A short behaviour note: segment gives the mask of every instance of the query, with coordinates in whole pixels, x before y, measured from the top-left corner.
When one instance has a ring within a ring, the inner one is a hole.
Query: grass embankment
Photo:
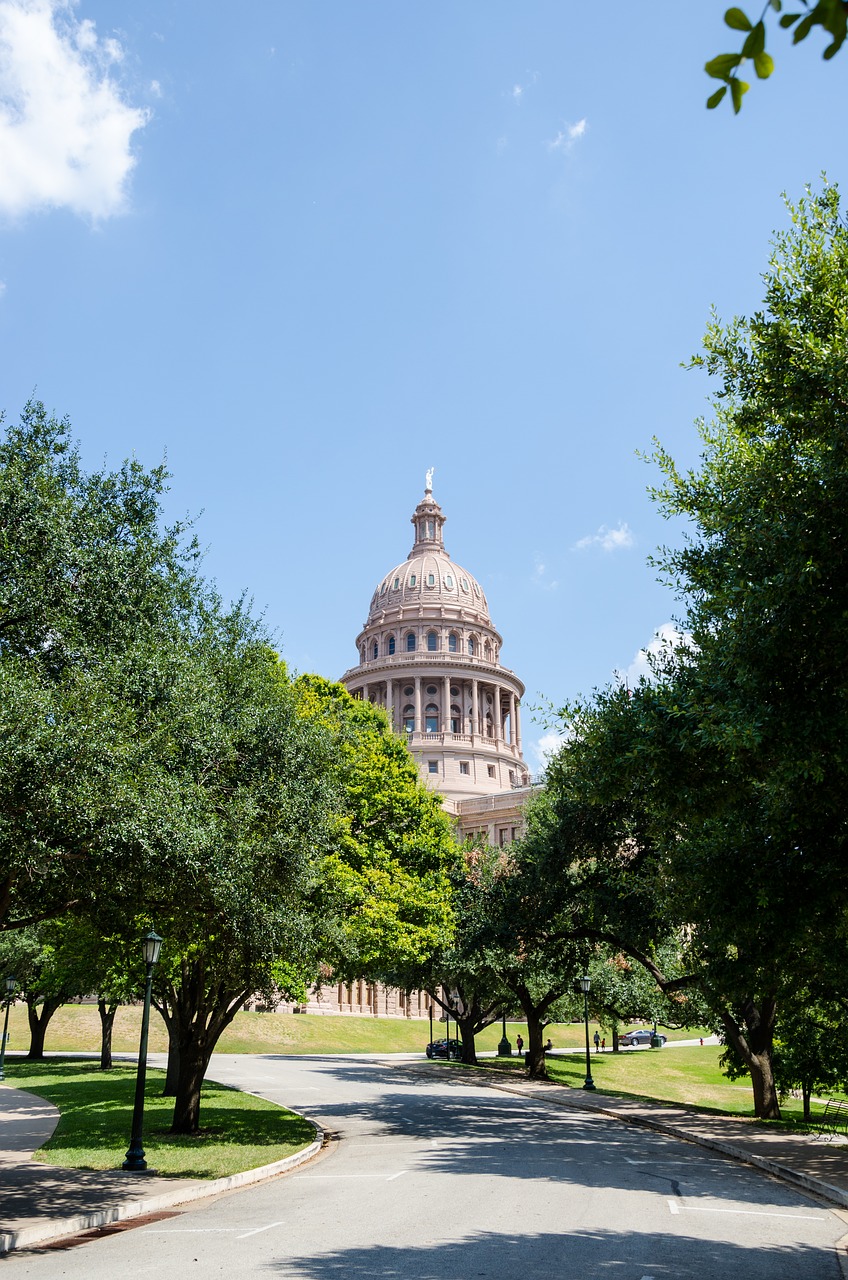
[[[241,1012],[220,1039],[216,1051],[223,1053],[271,1053],[294,1054],[422,1052],[429,1038],[429,1023],[425,1020],[377,1018],[361,1016],[328,1016]],[[70,1005],[59,1008],[48,1026],[45,1047],[50,1052],[99,1052],[100,1024],[95,1005]],[[118,1009],[113,1034],[113,1050],[117,1053],[136,1053],[138,1049],[141,1010],[136,1006]],[[11,1008],[9,1049],[26,1052],[30,1042],[25,1008],[19,1004]],[[584,1043],[583,1024],[554,1024],[546,1030],[556,1048],[579,1047]],[[160,1017],[154,1012],[151,1018],[149,1050],[164,1052],[167,1048],[167,1035]],[[484,1031],[477,1039],[478,1050],[495,1050],[502,1033],[500,1021]],[[507,1034],[513,1045],[519,1032],[527,1040],[526,1026],[521,1023],[507,1023]],[[670,1039],[698,1037],[700,1030],[666,1032]],[[445,1036],[444,1023],[434,1022],[434,1038]],[[590,1023],[590,1034],[594,1034],[595,1025]],[[450,1034],[457,1035],[453,1023]]]
[[[164,1073],[150,1070],[147,1081],[143,1143],[148,1165],[162,1175],[208,1179],[226,1176],[280,1160],[300,1150],[314,1140],[314,1128],[301,1117],[262,1099],[216,1084],[203,1084],[201,1107],[202,1132],[196,1138],[169,1134],[174,1100],[161,1097]],[[96,1063],[51,1059],[40,1064],[6,1059],[6,1078],[10,1085],[33,1092],[57,1106],[62,1114],[53,1135],[37,1154],[40,1161],[71,1168],[90,1169],[119,1169],[129,1144],[135,1087],[135,1067],[117,1067],[102,1073]]]
[[[618,1054],[591,1052],[591,1072],[597,1091],[606,1094],[675,1104],[751,1118],[754,1114],[750,1080],[729,1081],[718,1066],[723,1047],[706,1045],[656,1050],[643,1049],[623,1050]],[[585,1058],[559,1058],[549,1055],[547,1061],[548,1073],[552,1081],[582,1089],[585,1079]],[[802,1103],[798,1100],[788,1097],[781,1107],[784,1122],[794,1123],[802,1121]],[[482,1064],[483,1069],[504,1069],[525,1078],[524,1066],[516,1059],[501,1059]]]

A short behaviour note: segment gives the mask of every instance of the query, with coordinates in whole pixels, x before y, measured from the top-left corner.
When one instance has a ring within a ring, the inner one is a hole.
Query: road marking
[[[682,1207],[684,1211],[693,1211],[710,1212],[749,1216],[761,1216],[785,1218],[798,1220],[827,1221],[828,1219],[819,1215],[807,1215],[795,1213],[783,1213],[771,1211],[755,1211],[708,1206],[694,1205],[680,1205],[679,1201],[669,1200],[667,1202],[671,1214],[678,1214]]]
[[[395,1180],[401,1176],[402,1176],[408,1171],[403,1170],[388,1177],[386,1180],[389,1181]]]
[[[245,1239],[273,1228],[280,1226],[285,1225],[284,1221],[279,1221],[256,1228],[238,1236],[238,1239]]]

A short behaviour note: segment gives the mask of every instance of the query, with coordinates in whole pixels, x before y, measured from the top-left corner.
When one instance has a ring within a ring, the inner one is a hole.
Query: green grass
[[[591,1072],[597,1091],[610,1095],[665,1102],[749,1118],[753,1117],[753,1102],[750,1082],[747,1078],[734,1082],[724,1076],[718,1064],[723,1047],[706,1045],[683,1047],[676,1049],[622,1051],[618,1054],[591,1054]],[[548,1075],[554,1082],[582,1089],[585,1078],[585,1057],[559,1058],[549,1056],[547,1060]],[[794,1125],[802,1122],[802,1105],[799,1099],[788,1098],[781,1105],[783,1121]],[[524,1065],[515,1059],[481,1063],[483,1069],[504,1069],[525,1079]]]
[[[302,1149],[314,1140],[314,1128],[301,1117],[262,1099],[210,1082],[203,1086],[201,1105],[201,1134],[196,1137],[169,1135],[174,1100],[160,1097],[164,1073],[150,1070],[147,1079],[143,1144],[148,1165],[164,1176],[219,1178],[276,1161]],[[55,1133],[38,1152],[38,1160],[65,1167],[88,1169],[118,1169],[125,1156],[131,1130],[136,1069],[119,1066],[104,1074],[95,1063],[54,1059],[34,1063],[6,1059],[7,1083],[34,1093],[58,1106],[61,1114]]]
[[[429,1037],[428,1020],[376,1018],[350,1015],[328,1016],[241,1012],[220,1039],[216,1051],[224,1053],[274,1053],[293,1054],[422,1052]],[[68,1005],[59,1009],[49,1024],[45,1044],[48,1052],[99,1052],[100,1024],[95,1005]],[[139,1040],[140,1007],[121,1007],[116,1016],[113,1037],[113,1052],[137,1053]],[[26,1052],[30,1043],[25,1009],[20,1003],[11,1009],[9,1050]],[[584,1041],[583,1023],[551,1025],[546,1031],[556,1047],[580,1047]],[[151,1052],[167,1050],[167,1035],[160,1017],[152,1013],[149,1045]],[[495,1050],[501,1035],[500,1021],[484,1031],[477,1039],[478,1050]],[[526,1025],[519,1023],[507,1023],[507,1034],[513,1045],[518,1032],[527,1040]],[[696,1037],[702,1030],[665,1032],[671,1039]],[[444,1023],[434,1022],[435,1038],[445,1036]],[[594,1034],[595,1024],[590,1024],[590,1034]]]

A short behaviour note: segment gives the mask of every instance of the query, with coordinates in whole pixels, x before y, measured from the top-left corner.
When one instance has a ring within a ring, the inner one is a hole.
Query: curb
[[[325,1133],[318,1124],[304,1117],[315,1130],[315,1138],[309,1146],[281,1160],[225,1177],[140,1200],[131,1200],[124,1204],[60,1220],[56,1219],[12,1232],[0,1231],[0,1257],[13,1251],[46,1243],[138,1217],[156,1213],[164,1209],[270,1180],[307,1162],[320,1152],[325,1142]]]

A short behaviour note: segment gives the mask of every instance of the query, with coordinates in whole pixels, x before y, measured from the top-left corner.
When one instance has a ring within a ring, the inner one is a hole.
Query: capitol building
[[[413,543],[407,558],[384,574],[373,593],[366,621],[356,639],[358,662],[340,678],[352,696],[385,708],[394,730],[404,735],[425,784],[437,791],[461,838],[469,836],[496,847],[507,845],[521,833],[524,807],[533,783],[522,755],[520,702],[525,688],[518,676],[500,662],[502,638],[491,621],[485,593],[475,577],[448,556],[442,535],[446,519],[432,492],[432,472],[428,472],[424,496],[412,513]],[[431,997],[425,992],[407,993],[362,980],[351,983],[328,983],[312,990],[303,1012],[369,1014],[376,1016],[428,1017]]]

